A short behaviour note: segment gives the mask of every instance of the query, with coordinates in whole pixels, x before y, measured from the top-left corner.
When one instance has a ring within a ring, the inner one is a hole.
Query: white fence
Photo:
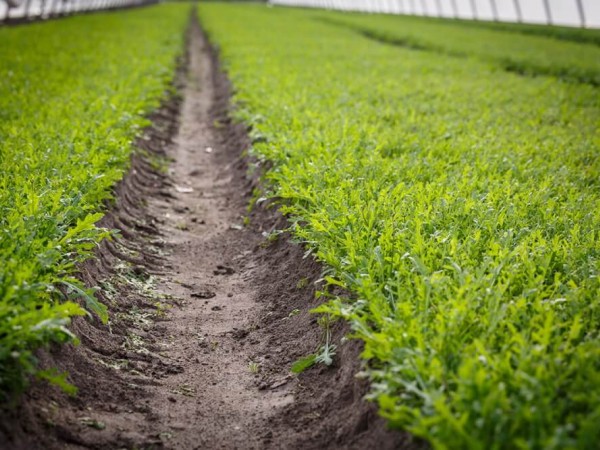
[[[140,6],[157,2],[159,0],[0,0],[0,23],[22,22],[24,21],[57,17],[79,12]]]
[[[271,4],[320,8],[377,13],[399,14],[496,21],[534,23],[587,27],[594,28],[600,27],[600,0],[269,0]]]

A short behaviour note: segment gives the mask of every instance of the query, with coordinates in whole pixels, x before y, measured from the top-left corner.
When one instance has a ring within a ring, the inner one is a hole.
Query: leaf
[[[59,387],[66,393],[73,396],[77,393],[78,389],[77,387],[67,381],[68,372],[60,372],[54,368],[43,370],[37,372],[36,376],[40,379],[46,380],[50,383]]]
[[[80,288],[74,284],[63,280],[62,283],[85,300],[86,308],[90,311],[96,313],[101,320],[104,325],[108,322],[108,308],[103,304],[97,300],[91,295]]]
[[[324,364],[329,367],[333,362],[333,357],[336,353],[336,345],[326,344],[321,348],[319,352],[315,358],[315,362]]]
[[[299,374],[311,367],[316,363],[316,354],[311,354],[300,359],[293,363],[291,370],[294,374]]]

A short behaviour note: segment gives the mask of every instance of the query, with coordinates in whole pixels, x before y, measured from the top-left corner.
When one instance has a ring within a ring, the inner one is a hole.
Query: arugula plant
[[[552,76],[567,82],[585,83],[600,87],[600,48],[596,45],[570,42],[575,39],[585,39],[583,36],[600,40],[600,33],[596,30],[573,31],[566,36],[574,39],[560,40],[550,38],[546,35],[565,36],[566,32],[558,30],[544,34],[536,27],[511,24],[486,24],[479,23],[467,25],[462,21],[431,19],[399,15],[383,15],[347,14],[330,11],[320,11],[313,14],[315,19],[346,27],[370,38],[391,44],[424,51],[430,51],[460,58],[475,58],[499,68],[526,76]],[[518,34],[510,32],[523,29],[531,32]],[[544,27],[540,30],[552,29],[552,27]],[[572,37],[576,33],[577,38]]]

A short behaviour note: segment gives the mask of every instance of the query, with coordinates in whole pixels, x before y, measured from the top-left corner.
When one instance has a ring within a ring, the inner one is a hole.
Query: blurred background
[[[600,27],[600,0],[270,0],[273,4],[301,6],[358,11],[454,18],[494,21],[517,22],[573,26]]]
[[[600,0],[269,0],[270,4],[378,13],[401,14],[435,17],[457,18],[471,20],[514,22],[560,25],[577,27],[600,28]],[[0,22],[20,22],[34,19],[55,17],[78,12],[138,6],[159,2],[161,0],[0,0]]]
[[[62,16],[78,12],[121,8],[139,6],[160,2],[158,0],[0,0],[0,21],[9,22],[21,22],[25,20]]]

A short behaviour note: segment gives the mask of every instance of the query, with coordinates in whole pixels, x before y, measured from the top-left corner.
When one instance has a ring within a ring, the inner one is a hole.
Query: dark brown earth
[[[419,446],[406,435],[386,430],[384,421],[378,418],[374,407],[363,400],[367,385],[358,379],[360,345],[356,342],[341,343],[346,327],[336,323],[332,337],[338,347],[333,366],[312,368],[300,375],[292,375],[289,367],[297,359],[315,351],[321,343],[323,330],[309,310],[318,304],[315,295],[322,268],[310,258],[304,258],[304,248],[291,243],[286,234],[272,233],[286,226],[284,219],[264,204],[248,214],[247,207],[257,179],[247,174],[248,164],[243,152],[250,145],[243,125],[232,123],[228,116],[229,86],[197,23],[192,20],[188,37],[188,54],[177,83],[184,100],[172,98],[152,116],[153,124],[136,143],[141,150],[133,156],[131,170],[117,188],[116,201],[101,225],[121,230],[120,236],[101,245],[97,257],[83,265],[80,276],[89,286],[100,286],[99,298],[110,307],[110,327],[85,319],[75,320],[72,326],[82,345],[53,348],[39,354],[42,365],[69,371],[69,380],[80,388],[77,396],[71,398],[56,388],[36,382],[15,408],[0,414],[0,448],[13,449],[238,449],[415,448]]]

